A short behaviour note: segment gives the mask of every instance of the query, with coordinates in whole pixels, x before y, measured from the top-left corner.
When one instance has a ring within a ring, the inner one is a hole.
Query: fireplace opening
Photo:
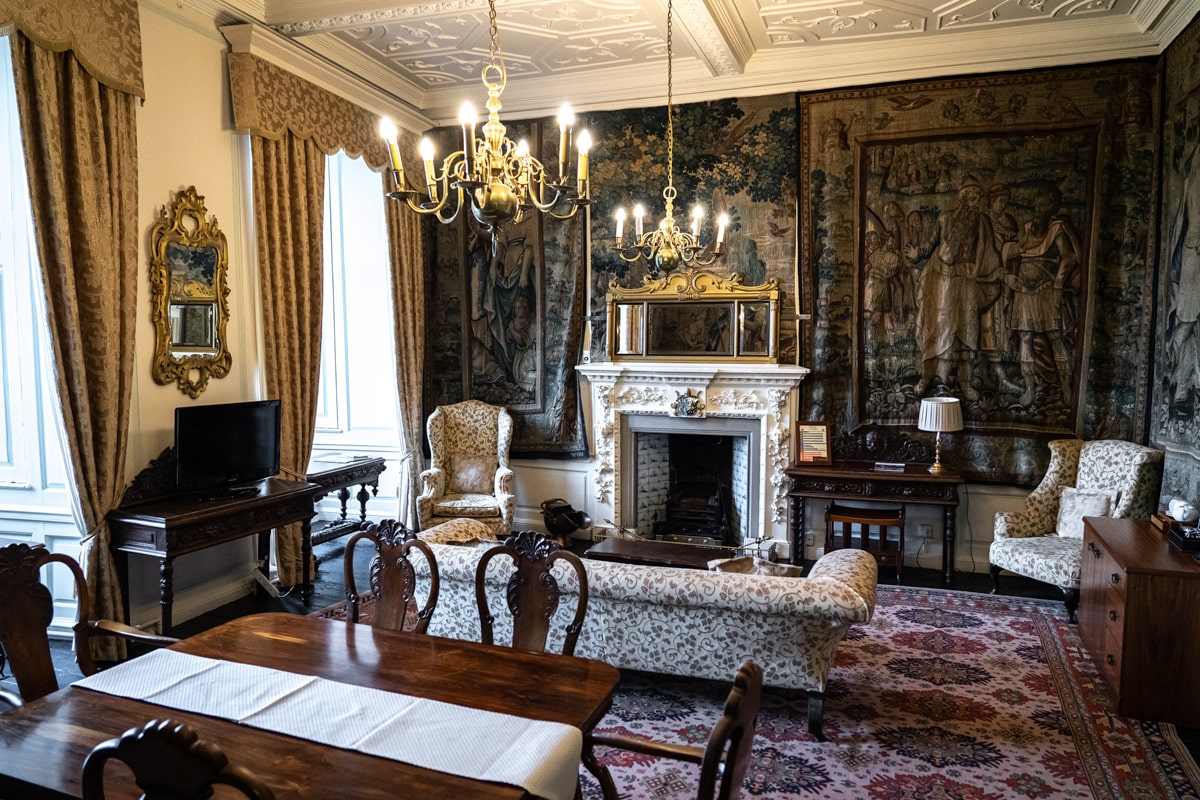
[[[639,531],[656,539],[701,544],[736,546],[745,538],[747,523],[749,438],[745,436],[639,432],[635,436],[636,472],[632,485],[637,513],[636,525]]]

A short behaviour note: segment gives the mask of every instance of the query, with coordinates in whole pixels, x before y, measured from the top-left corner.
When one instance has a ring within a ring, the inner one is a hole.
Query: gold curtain
[[[423,378],[425,335],[424,252],[422,233],[422,218],[395,201],[385,201],[391,268],[400,435],[403,459],[400,469],[399,516],[414,531],[417,525],[416,511],[417,479],[422,467],[423,415]],[[383,182],[385,192],[393,188],[391,175],[385,170]]]
[[[36,240],[45,289],[57,388],[64,422],[71,469],[86,535],[81,543],[94,613],[118,620],[124,612],[104,515],[119,503],[123,491],[132,392],[137,290],[137,195],[136,96],[104,86],[91,77],[71,52],[47,52],[17,31],[11,38],[17,99],[28,172]],[[124,655],[113,637],[97,637],[97,657],[111,659]]]
[[[264,369],[268,397],[282,399],[280,462],[284,473],[301,481],[306,473],[314,435],[320,368],[323,264],[323,210],[326,156],[312,139],[301,139],[286,131],[277,141],[252,136],[253,201],[265,356]],[[299,523],[276,530],[276,557],[281,585],[296,585],[301,579],[301,535]]]

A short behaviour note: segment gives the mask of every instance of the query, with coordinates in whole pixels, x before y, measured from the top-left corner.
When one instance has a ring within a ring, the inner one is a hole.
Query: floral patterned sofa
[[[583,558],[588,577],[589,602],[586,620],[576,647],[576,655],[599,659],[617,667],[727,681],[745,658],[752,658],[763,667],[765,684],[808,692],[808,729],[820,739],[825,690],[837,646],[851,625],[870,622],[876,601],[877,564],[871,555],[859,550],[839,550],[825,554],[804,577],[780,577],[622,564]],[[481,629],[474,594],[475,571],[480,555],[493,538],[487,528],[474,520],[464,519],[440,525],[419,534],[433,547],[440,572],[440,595],[428,633],[478,641]],[[573,573],[564,569],[559,578],[563,593],[557,642],[552,631],[549,647],[561,646],[561,627],[575,606],[577,586]],[[493,607],[502,607],[502,591],[512,565],[499,558],[489,566],[487,578]],[[496,642],[507,641],[512,629],[504,630],[505,615],[497,615]]]
[[[1065,488],[1109,494],[1113,499],[1106,516],[1117,518],[1146,518],[1152,514],[1158,501],[1163,465],[1164,452],[1122,440],[1100,440],[1085,442],[1075,438],[1049,441],[1051,460],[1044,478],[1028,497],[1024,508],[1018,511],[997,513],[989,558],[994,594],[999,592],[999,573],[1004,570],[1057,586],[1062,590],[1069,620],[1073,622],[1078,604],[1083,551],[1082,532],[1077,515],[1069,533],[1060,521],[1060,510]]]

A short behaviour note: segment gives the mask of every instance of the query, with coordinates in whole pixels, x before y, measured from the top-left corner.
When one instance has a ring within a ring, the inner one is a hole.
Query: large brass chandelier
[[[578,160],[574,171],[567,159],[573,137],[574,115],[565,103],[557,118],[560,130],[557,175],[550,175],[523,139],[514,144],[506,135],[506,127],[500,122],[501,95],[506,83],[506,71],[499,43],[495,0],[489,0],[490,62],[483,67],[481,79],[488,92],[488,120],[482,127],[482,138],[476,136],[476,109],[465,102],[458,117],[463,131],[463,149],[449,154],[438,169],[434,163],[434,147],[431,139],[423,138],[419,147],[424,166],[425,191],[408,188],[397,139],[398,130],[386,116],[380,123],[380,133],[388,145],[394,181],[397,189],[386,196],[404,202],[417,213],[434,214],[443,224],[455,221],[467,195],[473,217],[492,231],[509,222],[520,222],[532,209],[566,220],[589,203],[588,160],[591,138],[586,129],[573,138]]]
[[[723,213],[718,216],[716,236],[707,248],[700,244],[700,232],[704,211],[698,203],[692,210],[690,231],[677,227],[674,216],[674,201],[677,195],[673,182],[673,88],[672,75],[673,53],[673,2],[668,0],[667,9],[667,138],[668,181],[663,193],[666,214],[657,227],[645,232],[645,209],[641,203],[633,207],[634,239],[628,242],[623,235],[628,215],[623,207],[616,210],[616,242],[618,254],[624,261],[632,263],[644,259],[653,273],[668,273],[683,265],[691,267],[709,267],[724,255],[723,248],[728,216]]]

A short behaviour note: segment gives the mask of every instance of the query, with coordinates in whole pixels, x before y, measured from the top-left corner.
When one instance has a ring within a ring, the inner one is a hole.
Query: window
[[[340,153],[327,159],[326,175],[322,357],[313,457],[335,453],[377,456],[387,459],[390,467],[381,478],[380,495],[395,496],[401,453],[398,423],[393,321],[384,201],[379,174],[370,170],[363,162]],[[378,503],[372,516],[396,516],[395,506]],[[328,514],[338,502],[326,497],[323,510]]]
[[[16,542],[43,543],[49,550],[79,557],[79,532],[73,517],[51,366],[41,282],[36,263],[36,254],[8,37],[0,37],[0,545]],[[45,572],[55,599],[55,626],[68,628],[74,622],[73,586],[65,569]]]

